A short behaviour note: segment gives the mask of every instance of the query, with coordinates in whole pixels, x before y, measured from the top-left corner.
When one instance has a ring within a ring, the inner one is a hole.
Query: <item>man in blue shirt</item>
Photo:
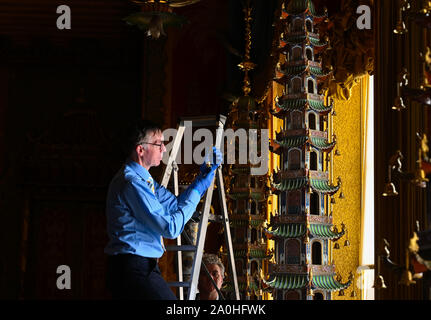
[[[215,171],[222,161],[222,156],[219,150],[213,147],[213,155],[217,160],[209,166],[204,163],[201,167],[201,172],[187,189],[177,197],[153,180],[149,172],[150,167],[159,165],[166,150],[161,129],[150,122],[142,121],[134,127],[127,141],[130,152],[128,159],[111,181],[108,192],[106,212],[109,241],[104,252],[109,255],[108,260],[108,284],[114,298],[172,300],[177,298],[162,277],[157,262],[164,252],[163,237],[173,239],[179,236],[188,220],[192,217],[201,198],[213,180]]]

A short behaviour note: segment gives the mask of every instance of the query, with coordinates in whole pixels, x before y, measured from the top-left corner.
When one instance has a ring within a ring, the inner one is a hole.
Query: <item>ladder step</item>
[[[168,282],[168,285],[171,287],[190,287],[190,282]]]
[[[167,247],[166,245],[166,250],[169,251],[192,251],[190,252],[196,251],[197,247],[198,246],[192,245],[183,245],[179,246],[175,245],[168,245]]]

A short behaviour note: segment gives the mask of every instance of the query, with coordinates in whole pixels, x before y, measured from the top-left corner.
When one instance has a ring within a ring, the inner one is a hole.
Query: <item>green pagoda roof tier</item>
[[[234,219],[230,219],[230,226],[233,227],[245,227],[249,225],[249,221],[248,220]]]
[[[275,103],[276,107],[284,111],[302,110],[306,107],[307,103],[310,100],[304,99],[286,99],[281,101],[276,99]]]
[[[300,238],[306,234],[307,228],[305,223],[292,223],[288,224],[278,224],[271,228],[274,230],[265,229],[265,232],[270,235],[279,238]],[[340,232],[337,230],[331,230],[333,224],[318,224],[310,223],[309,228],[310,235],[314,238],[328,240],[333,240],[338,239],[344,235],[345,231],[344,229]]]
[[[309,37],[310,43],[315,47],[323,47],[327,45],[329,43],[325,42],[321,42],[320,39],[312,37]]]
[[[317,13],[317,11],[312,1],[310,0],[291,0],[283,12],[283,16],[290,15],[297,15],[309,13],[310,14],[315,18],[323,18],[327,17],[327,13],[321,14]]]
[[[288,81],[290,77],[297,76],[301,75],[305,73],[312,75],[318,78],[322,78],[321,81],[331,73],[324,73],[321,67],[316,63],[312,61],[305,59],[301,63],[293,65],[284,65],[276,69],[276,75],[274,79],[277,82],[283,84]]]
[[[230,199],[235,200],[246,199],[250,198],[256,200],[260,202],[265,200],[265,194],[262,190],[262,188],[254,188],[252,189],[256,191],[249,191],[245,188],[240,188],[236,189],[234,188],[230,190],[230,191],[227,195]]]
[[[343,284],[334,279],[335,274],[332,274],[328,275],[313,275],[312,280],[312,284],[314,287],[314,289],[320,289],[326,291],[336,291],[345,289],[350,286],[351,282],[351,280],[350,279],[347,283]]]
[[[249,225],[255,228],[256,228],[263,224],[264,220],[255,220],[253,219],[249,221],[247,220],[235,219],[231,219],[230,222],[231,227],[245,227]]]
[[[336,143],[336,141],[330,142],[327,141],[327,139],[318,137],[310,137],[310,144],[317,149],[322,151],[329,152],[335,147]]]
[[[324,73],[321,67],[317,67],[311,66],[309,67],[310,71],[311,74],[319,77],[323,76],[327,76],[329,73],[328,74]]]
[[[328,180],[312,179],[310,179],[310,186],[314,192],[315,192],[332,195],[334,194],[340,189],[341,185],[339,183],[337,186],[331,185],[329,184]]]
[[[295,289],[299,289],[308,286],[309,280],[308,274],[277,274],[270,281],[263,280],[265,284],[275,289],[291,290]],[[325,291],[334,291],[343,290],[350,286],[351,280],[346,283],[341,283],[334,279],[335,274],[325,274],[323,275],[318,275],[312,276],[312,286],[314,290],[319,289]]]
[[[317,101],[310,99],[308,104],[309,108],[313,110],[322,114],[326,114],[330,112],[332,110],[333,106],[332,102],[329,106],[325,106],[323,102],[324,101]]]
[[[269,281],[263,280],[265,284],[275,289],[281,289],[286,290],[298,289],[303,288],[308,285],[308,274],[277,274],[273,279]]]
[[[298,238],[304,236],[306,232],[306,225],[304,224],[282,224],[277,226],[274,230],[271,230],[265,229],[266,232],[271,235],[275,237],[286,238]]]
[[[277,154],[280,154],[281,150],[290,148],[301,147],[307,144],[321,151],[329,152],[336,146],[336,141],[328,142],[326,138],[315,137],[301,136],[296,136],[292,137],[286,137],[282,139],[278,140],[273,140],[277,147],[273,147],[271,151]]]
[[[333,225],[327,224],[310,224],[309,226],[310,232],[313,236],[315,238],[328,240],[332,240],[340,238],[345,233],[344,229],[340,232],[331,230],[332,226]]]
[[[276,189],[280,191],[293,191],[302,189],[306,187],[307,187],[308,181],[307,177],[300,177],[302,178],[289,179],[285,179],[283,180],[279,183],[273,183],[272,186]]]
[[[291,191],[300,190],[309,186],[314,192],[331,195],[335,194],[340,188],[342,184],[338,183],[337,185],[330,185],[327,179],[316,179],[308,178],[308,176],[303,177],[293,178],[282,178],[280,182],[276,183],[272,182],[271,184],[274,189],[280,191]]]
[[[281,140],[274,140],[275,143],[279,145],[279,146],[287,149],[288,148],[300,147],[304,146],[308,139],[308,137],[306,136],[298,136],[294,137],[287,137]]]
[[[276,77],[274,80],[280,83],[283,83],[287,81],[289,77],[304,74],[307,70],[307,66],[305,65],[298,65],[296,66],[289,66],[285,67],[282,69],[276,69]]]
[[[270,111],[272,115],[278,118],[283,119],[287,116],[289,112],[296,110],[310,109],[321,114],[326,114],[330,112],[333,108],[333,104],[328,105],[330,106],[325,106],[324,101],[320,99],[314,99],[314,95],[304,94],[300,98],[296,97],[299,95],[290,95],[294,98],[290,98],[289,95],[282,97],[277,97],[275,100],[275,109]]]
[[[268,259],[272,258],[272,255],[271,254],[267,254],[266,250],[260,249],[250,249],[250,253],[249,255],[250,259],[256,258],[257,259]],[[247,255],[247,251],[246,249],[242,249],[236,250],[238,249],[234,249],[234,257],[237,258],[245,258]]]
[[[251,249],[250,252],[250,258],[264,259],[268,259],[272,258],[272,257],[271,253],[269,256],[266,251],[266,250]]]
[[[314,33],[303,31],[300,32],[292,33],[280,39],[280,49],[282,49],[282,51],[286,51],[283,49],[287,49],[292,45],[301,44],[305,42],[310,44],[316,47],[322,47],[327,45],[327,43],[325,42],[321,42],[319,38],[319,35]]]

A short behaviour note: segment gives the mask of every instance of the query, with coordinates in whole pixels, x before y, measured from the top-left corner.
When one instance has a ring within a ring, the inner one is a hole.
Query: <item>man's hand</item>
[[[206,155],[204,163],[201,165],[200,170],[203,175],[207,175],[209,173],[213,172],[219,167],[223,160],[223,156],[219,149],[218,149],[214,146],[210,155]]]
[[[192,184],[193,188],[194,188],[200,193],[201,197],[206,191],[211,184],[214,178],[215,174],[215,170],[219,167],[223,160],[223,157],[220,151],[215,147],[213,147],[209,158],[207,154],[207,156],[204,163],[201,165],[200,169],[201,173],[196,178]]]

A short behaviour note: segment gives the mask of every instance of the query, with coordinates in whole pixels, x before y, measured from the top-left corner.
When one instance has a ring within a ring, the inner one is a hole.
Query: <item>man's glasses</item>
[[[165,144],[163,140],[160,144],[155,143],[151,143],[145,142],[141,143],[141,145],[144,144],[148,144],[157,146],[161,149],[159,150],[162,150],[162,146],[165,146]]]

